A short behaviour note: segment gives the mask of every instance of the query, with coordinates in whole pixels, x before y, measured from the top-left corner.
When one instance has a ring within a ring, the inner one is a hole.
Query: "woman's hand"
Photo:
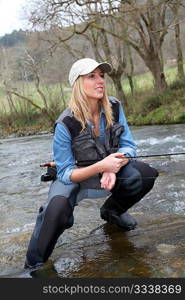
[[[101,173],[108,172],[113,173],[117,173],[120,169],[120,168],[128,163],[129,159],[125,157],[123,153],[114,153],[112,154],[111,154],[99,162],[100,167],[102,171]]]
[[[127,164],[129,160],[129,159],[125,157],[123,153],[113,153],[108,156],[100,161],[96,163],[86,167],[76,168],[72,170],[71,176],[70,178],[72,182],[80,182],[87,179],[96,174],[101,173],[103,173],[102,174],[106,172],[111,173],[117,173],[121,167]]]
[[[108,172],[104,172],[100,181],[101,185],[101,188],[103,188],[107,190],[111,190],[114,186],[116,181],[116,177],[115,173]]]

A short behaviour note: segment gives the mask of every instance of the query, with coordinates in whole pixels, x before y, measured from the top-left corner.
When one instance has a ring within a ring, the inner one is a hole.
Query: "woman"
[[[127,213],[127,210],[140,200],[152,189],[155,180],[158,175],[157,171],[146,164],[130,159],[136,155],[136,146],[126,121],[124,113],[120,101],[113,97],[107,97],[104,74],[112,70],[111,65],[105,62],[99,63],[92,59],[88,58],[84,58],[77,61],[73,64],[69,73],[69,81],[72,87],[72,94],[69,106],[60,116],[56,122],[53,145],[54,159],[57,170],[57,179],[52,182],[49,192],[49,202],[40,208],[34,231],[31,238],[28,249],[25,267],[36,267],[41,265],[46,262],[53,250],[58,238],[65,230],[73,225],[73,211],[75,206],[82,199],[110,195],[100,209],[101,218],[107,221],[108,223],[113,224],[124,230],[130,230],[135,228],[137,224],[136,220],[132,216]]]

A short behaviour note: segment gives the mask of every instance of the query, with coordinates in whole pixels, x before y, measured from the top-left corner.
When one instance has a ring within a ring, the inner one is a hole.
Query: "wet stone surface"
[[[127,232],[122,232],[114,227],[106,224],[97,230],[93,232],[90,236],[83,240],[78,241],[74,244],[64,247],[59,247],[58,252],[59,256],[61,250],[61,258],[55,261],[54,265],[59,277],[66,277],[126,277],[157,277],[175,277],[185,277],[185,271],[184,257],[185,253],[185,235],[184,231],[185,225],[185,218],[178,215],[166,215],[158,217],[150,215],[144,216],[135,214],[139,222],[138,228],[133,231]]]
[[[57,277],[66,278],[125,278],[181,278],[185,276],[185,265],[184,261],[185,249],[185,238],[184,234],[185,220],[185,216],[173,215],[162,215],[158,218],[153,215],[144,216],[141,214],[133,214],[139,222],[138,226],[135,230],[128,232],[123,232],[113,226],[107,224],[103,224],[89,235],[83,238],[77,240],[72,243],[60,245],[55,250],[51,260],[46,263],[41,269],[25,273],[16,274],[14,277],[55,278]]]

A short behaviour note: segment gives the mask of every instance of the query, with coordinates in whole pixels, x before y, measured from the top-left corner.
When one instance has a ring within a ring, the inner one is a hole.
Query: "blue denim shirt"
[[[58,123],[56,127],[53,142],[53,148],[54,160],[56,164],[57,168],[57,175],[60,181],[65,184],[72,184],[70,177],[73,169],[77,167],[75,159],[73,155],[71,145],[72,139],[70,134],[68,130],[64,124]],[[121,134],[119,144],[119,149],[117,152],[123,153],[128,155],[126,156],[135,156],[137,147],[134,140],[127,123],[123,109],[124,108],[120,105],[119,119],[119,123],[124,126],[124,132]],[[104,142],[105,134],[105,114],[102,109],[100,116],[99,126],[100,136],[99,138],[102,143]],[[89,127],[93,128],[93,124],[89,123]]]

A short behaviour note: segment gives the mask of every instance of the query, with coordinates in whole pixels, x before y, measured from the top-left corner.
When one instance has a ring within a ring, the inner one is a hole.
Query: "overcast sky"
[[[28,0],[0,0],[0,36],[2,36],[7,33],[11,33],[14,29],[19,30],[20,28],[24,29],[24,22],[25,21],[21,20],[21,6],[26,4],[26,1],[28,4]]]

